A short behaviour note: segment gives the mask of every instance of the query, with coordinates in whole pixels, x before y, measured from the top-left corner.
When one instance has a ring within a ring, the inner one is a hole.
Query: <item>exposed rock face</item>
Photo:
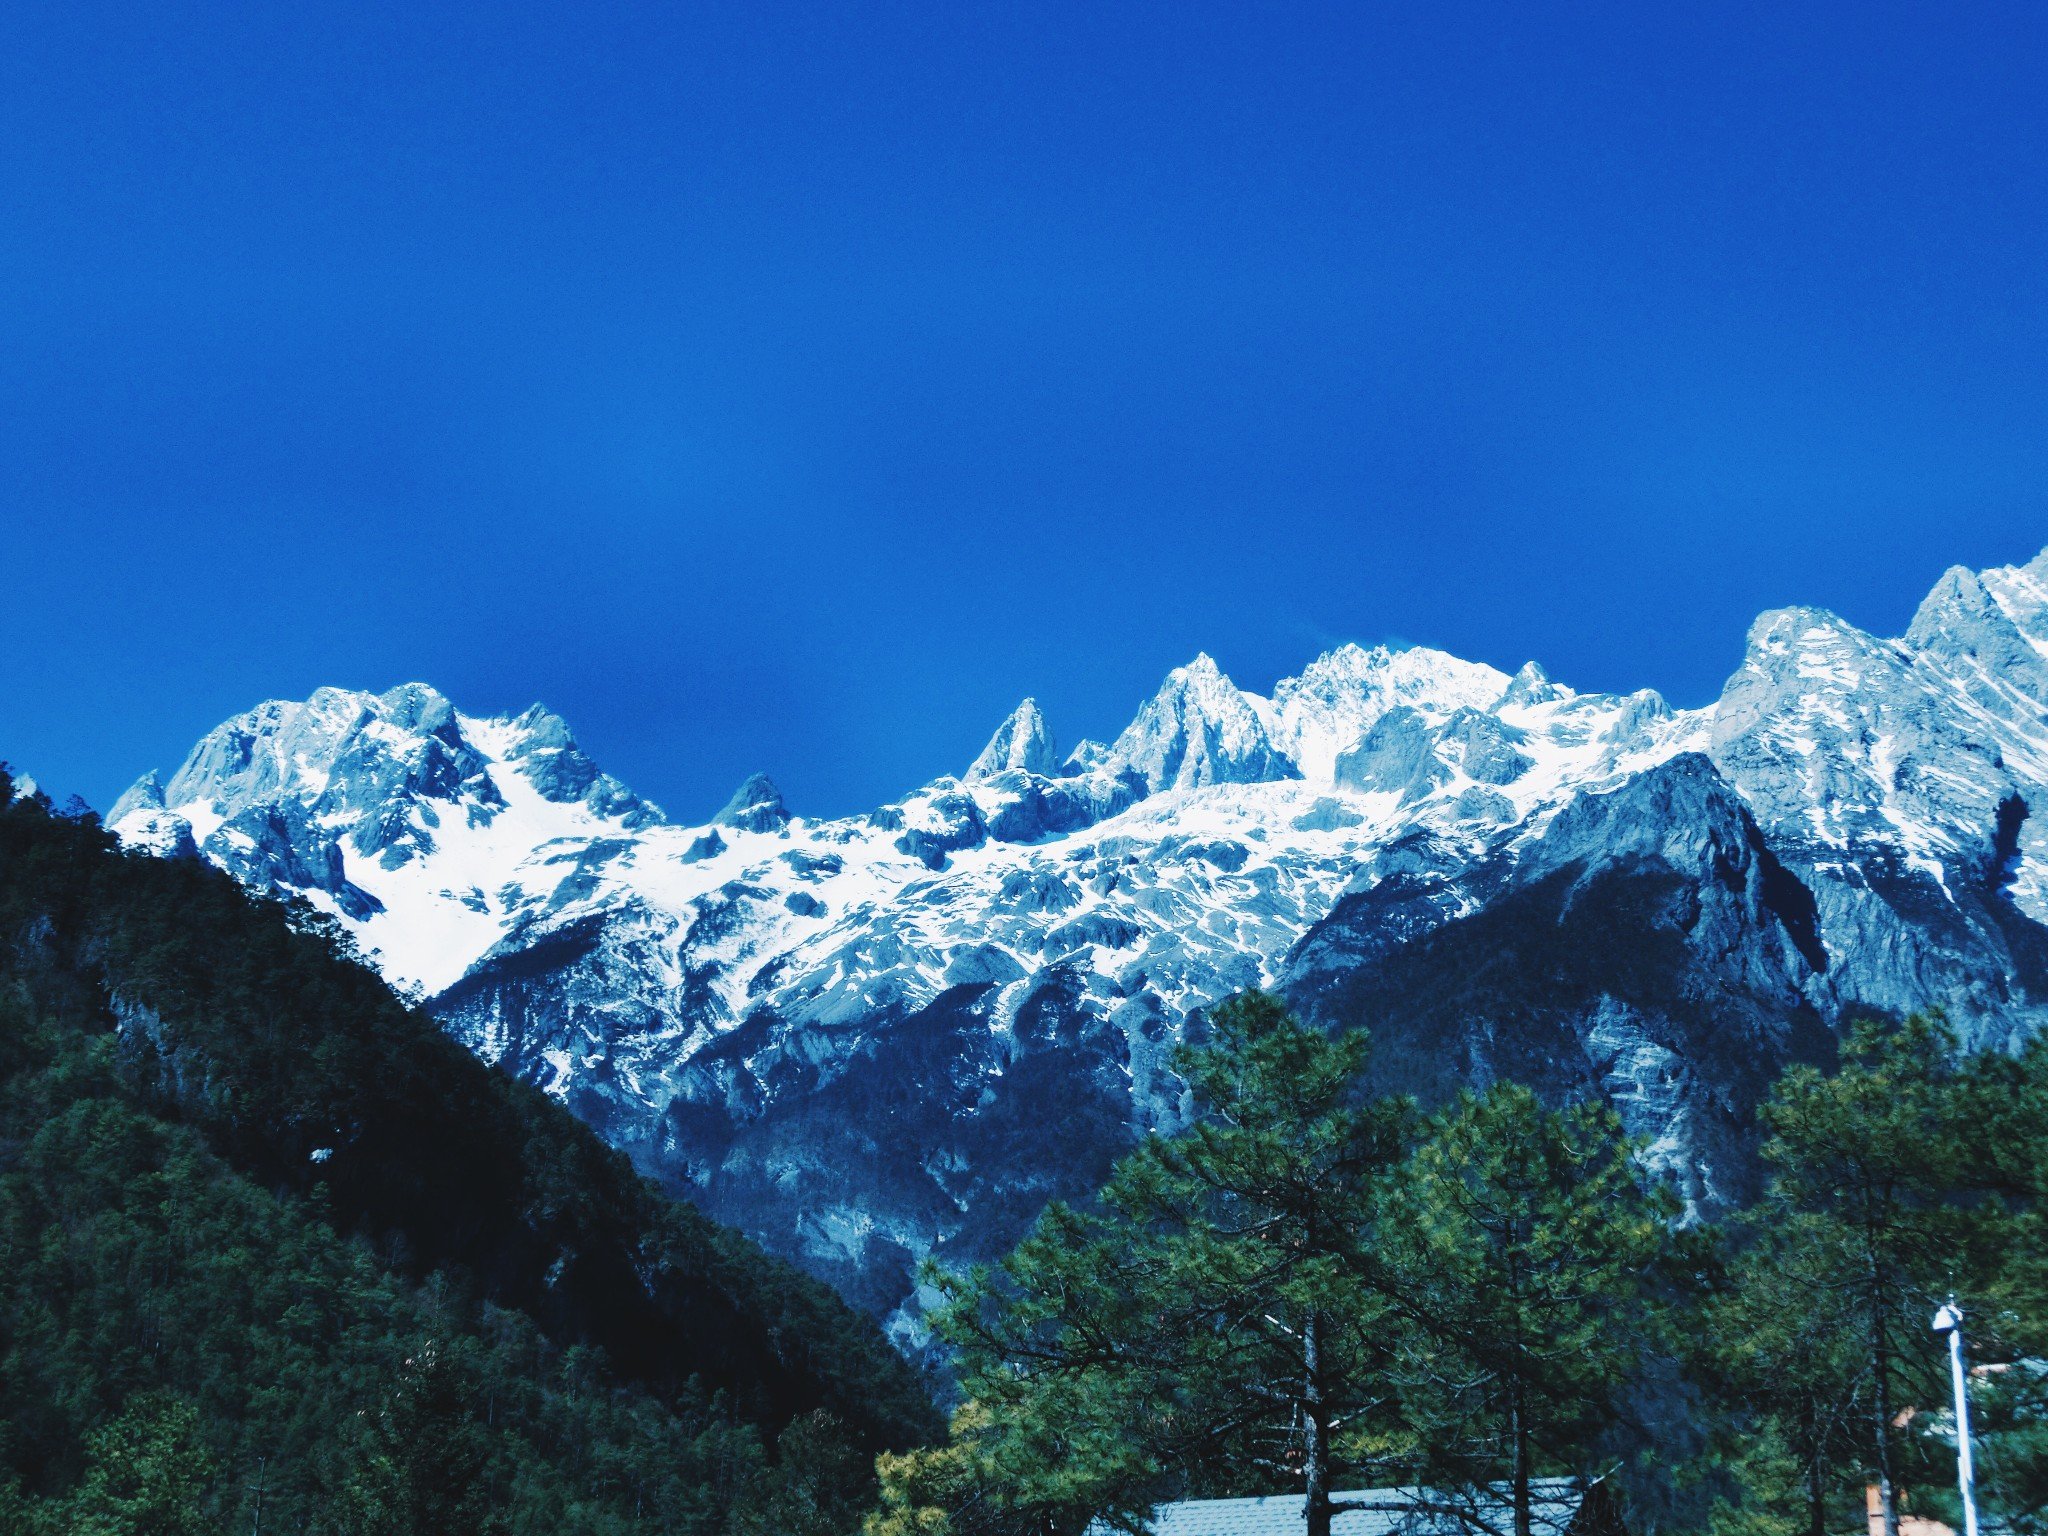
[[[1382,1086],[1436,1101],[1462,1085],[1514,1078],[1559,1097],[1606,1096],[1631,1132],[1649,1143],[1645,1156],[1695,1210],[1748,1194],[1754,1169],[1748,1135],[1751,1111],[1787,1061],[1825,1059],[1831,1038],[1814,999],[1825,995],[1826,961],[1811,893],[1777,861],[1740,798],[1704,755],[1684,753],[1605,794],[1580,795],[1525,844],[1462,869],[1389,879],[1344,898],[1292,955],[1281,984],[1313,1018],[1370,1026],[1378,1043],[1372,1068]]]
[[[1424,799],[1451,777],[1451,767],[1435,754],[1440,736],[1415,709],[1402,704],[1382,715],[1358,743],[1337,757],[1332,775],[1336,785],[1361,791],[1391,793],[1407,804]]]
[[[1110,747],[1084,742],[1061,760],[1044,715],[1027,700],[966,772],[846,821],[797,818],[759,776],[708,824],[676,827],[589,761],[554,714],[469,718],[424,686],[264,705],[212,732],[168,784],[146,776],[109,817],[134,846],[198,855],[339,916],[392,979],[417,990],[461,1041],[569,1103],[653,1174],[839,1284],[916,1339],[915,1262],[989,1257],[1008,1246],[1048,1196],[1082,1194],[1143,1128],[1177,1124],[1187,1108],[1169,1056],[1205,1008],[1247,984],[1280,985],[1317,1019],[1371,1025],[1381,1081],[1427,1095],[1512,1074],[1556,1096],[1605,1096],[1695,1208],[1742,1196],[1754,1174],[1747,1117],[1785,1061],[1823,1058],[1846,1015],[1943,1006],[1972,1045],[2003,1045],[2040,1029],[2048,1008],[2048,554],[2023,568],[1945,575],[1901,640],[1878,640],[1814,609],[1764,614],[1719,702],[1676,712],[1655,694],[1577,695],[1531,664],[1513,675],[1431,651],[1339,647],[1263,697],[1236,687],[1206,656],[1175,671]]]
[[[765,774],[757,773],[747,779],[713,820],[719,825],[754,832],[777,832],[788,826],[791,818],[779,790]]]
[[[1050,728],[1035,699],[1026,698],[998,729],[965,774],[965,783],[981,782],[1006,772],[1019,772],[1049,777],[1059,773],[1060,763]]]
[[[1743,796],[1784,862],[1813,890],[1829,954],[1835,1009],[1855,1004],[1895,1013],[1939,1005],[1973,1045],[2006,1043],[2039,1027],[2045,980],[2040,920],[2048,915],[2035,814],[2048,784],[2048,674],[2031,644],[2019,655],[2002,645],[2019,631],[2002,608],[1989,620],[1975,599],[1985,588],[1967,573],[1951,572],[1922,608],[1906,641],[1880,642],[1817,610],[1791,609],[1765,614],[1752,629],[1745,661],[1725,689],[1711,732],[1714,759]],[[1996,645],[2010,667],[1993,672],[1982,659]]]
[[[1205,653],[1185,667],[1175,669],[1110,748],[1109,762],[1131,769],[1152,792],[1223,784],[1254,783],[1298,776],[1292,762],[1272,744],[1262,712],[1220,670]]]

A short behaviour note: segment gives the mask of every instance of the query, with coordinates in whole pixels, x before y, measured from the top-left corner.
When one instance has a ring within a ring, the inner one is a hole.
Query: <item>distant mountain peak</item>
[[[1049,777],[1059,772],[1060,760],[1048,722],[1035,699],[1026,697],[1007,717],[963,776],[963,782],[976,783],[1007,771],[1019,770]]]
[[[1512,678],[1502,700],[1504,704],[1529,705],[1555,702],[1572,696],[1572,690],[1552,680],[1546,671],[1534,660],[1525,663]]]
[[[1277,744],[1307,777],[1318,782],[1332,780],[1340,754],[1357,745],[1382,717],[1396,708],[1408,707],[1429,720],[1441,720],[1460,708],[1493,708],[1503,700],[1510,680],[1493,668],[1426,647],[1361,646],[1348,643],[1323,653],[1294,677],[1282,679],[1275,687],[1271,706]]]
[[[790,823],[791,818],[779,789],[766,774],[757,772],[748,777],[714,819],[716,824],[741,830],[764,832],[780,831]]]
[[[165,809],[164,788],[162,778],[156,769],[147,770],[114,803],[106,818],[109,824],[117,823],[136,811],[161,811]]]
[[[1134,771],[1154,792],[1227,783],[1251,783],[1299,777],[1293,762],[1270,741],[1262,711],[1204,651],[1187,664],[1174,669],[1110,749],[1108,763]]]

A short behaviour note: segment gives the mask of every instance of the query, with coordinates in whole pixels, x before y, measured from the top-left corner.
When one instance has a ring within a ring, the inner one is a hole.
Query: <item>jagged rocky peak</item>
[[[637,830],[663,821],[659,807],[639,797],[618,780],[602,771],[577,743],[565,719],[537,702],[507,725],[504,759],[514,765],[543,798],[559,803],[583,802],[599,815],[619,819],[628,830]]]
[[[137,812],[163,811],[166,807],[163,782],[158,770],[152,769],[146,772],[116,800],[106,819],[109,824],[118,823],[126,817]],[[17,778],[17,790],[20,782]]]
[[[1229,783],[1248,783],[1300,777],[1294,763],[1272,743],[1258,703],[1240,690],[1205,652],[1188,665],[1174,669],[1110,749],[1106,767],[1127,768],[1139,776],[1152,792]]]
[[[1060,761],[1053,736],[1043,713],[1035,699],[1026,697],[1008,716],[964,775],[964,782],[977,783],[1007,771],[1022,771],[1050,778],[1059,771]]]
[[[1333,782],[1364,793],[1396,793],[1405,805],[1424,798],[1451,776],[1448,768],[1434,755],[1437,733],[1415,708],[1402,704],[1382,714],[1359,742],[1338,755],[1333,767]]]
[[[1905,659],[1825,610],[1797,607],[1767,611],[1750,626],[1743,662],[1725,685],[1713,717],[1710,752],[1722,771],[1746,793],[1766,826],[1792,826],[1813,812],[1842,811],[1848,803],[1863,805],[1878,791],[1855,772],[1838,747],[1862,736],[1863,723],[1853,723],[1850,707],[1867,718],[1883,707],[1880,695],[1898,704],[1912,695]]]
[[[512,720],[462,716],[444,693],[414,681],[378,694],[323,687],[303,702],[271,701],[223,723],[203,738],[158,796],[172,811],[198,812],[203,820],[234,818],[245,811],[291,802],[329,826],[347,826],[358,849],[374,853],[404,840],[400,826],[419,804],[463,805],[487,820],[506,804],[494,768],[509,764],[547,801],[583,804],[634,829],[661,821],[661,811],[603,772],[578,747],[564,720],[538,705]],[[140,807],[125,796],[114,822]]]
[[[271,701],[222,723],[202,739],[168,783],[147,774],[119,802],[108,823],[128,845],[171,855],[195,852],[255,889],[298,895],[358,925],[358,938],[393,978],[407,985],[444,984],[532,903],[518,871],[543,848],[561,849],[582,838],[613,848],[621,837],[660,821],[659,811],[595,768],[558,717],[537,707],[514,719],[462,715],[444,694],[424,683],[408,683],[379,694],[324,687],[303,701]]]
[[[189,821],[166,808],[162,778],[154,769],[145,774],[116,801],[106,820],[108,826],[119,828],[124,844],[163,857],[195,857],[198,851]],[[33,781],[16,779],[16,792],[24,795],[33,791]]]
[[[1750,824],[1739,797],[1705,754],[1682,753],[1608,791],[1575,795],[1523,854],[1524,879],[1570,864],[1614,865],[1645,858],[1706,875],[1742,855],[1750,840]]]
[[[2037,649],[2048,656],[2048,549],[2025,566],[1993,568],[1982,573],[1982,581],[2012,621]]]
[[[1971,585],[1945,578],[1921,627],[1926,646],[1876,639],[1824,609],[1788,608],[1765,613],[1752,627],[1743,664],[1730,679],[1714,711],[1710,745],[1715,762],[1744,795],[1762,824],[1788,840],[1822,849],[1877,842],[1937,867],[1983,843],[2014,783],[2006,755],[2034,751],[2020,736],[1987,729],[1993,713],[1965,702],[1986,692],[1980,672],[1940,626],[1940,617],[1967,610]],[[2038,708],[2026,729],[2039,738]]]
[[[1405,706],[1426,719],[1438,720],[1462,708],[1489,710],[1501,703],[1510,679],[1495,669],[1425,647],[1392,648],[1382,645],[1369,648],[1347,643],[1321,655],[1300,673],[1275,685],[1272,710],[1276,743],[1311,781],[1332,781],[1339,756],[1362,741],[1387,712]]]
[[[1442,729],[1442,739],[1465,774],[1478,783],[1498,786],[1512,783],[1532,766],[1532,759],[1520,748],[1527,738],[1524,732],[1492,715],[1466,706],[1454,712]]]
[[[269,701],[223,723],[203,738],[162,791],[164,802],[174,810],[197,804],[224,818],[284,799],[318,805],[328,814],[360,813],[385,805],[395,794],[449,800],[485,771],[485,761],[469,742],[448,699],[425,684],[411,682],[380,695],[330,688],[319,689],[305,701]]]
[[[1552,680],[1544,669],[1532,659],[1525,663],[1512,678],[1501,700],[1504,706],[1531,706],[1559,702],[1573,697],[1572,690]]]
[[[377,708],[382,717],[398,730],[437,737],[454,747],[462,744],[462,733],[452,703],[436,689],[424,683],[414,682],[400,685],[388,691],[377,700]]]
[[[1092,739],[1084,738],[1076,744],[1058,771],[1063,777],[1090,773],[1106,765],[1110,755],[1110,746]]]
[[[2040,593],[2026,569],[1988,573],[1983,577],[1960,566],[1948,570],[1919,607],[1907,632],[1907,643],[1936,661],[1980,704],[1999,713],[2048,701],[2048,617],[2040,605]],[[2024,624],[2033,623],[2041,633],[2029,633]]]
[[[756,772],[744,782],[714,819],[717,825],[754,832],[777,832],[786,828],[792,820],[779,790],[767,775]]]

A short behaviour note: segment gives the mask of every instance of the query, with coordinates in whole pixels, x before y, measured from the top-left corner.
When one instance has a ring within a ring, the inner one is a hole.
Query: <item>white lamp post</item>
[[[1947,1335],[1954,1389],[1958,1455],[1958,1478],[1965,1523],[1964,1536],[1978,1536],[1978,1521],[1975,1500],[1967,1398],[1967,1380],[1963,1354],[1962,1313],[1952,1297],[1934,1314],[1932,1330]]]

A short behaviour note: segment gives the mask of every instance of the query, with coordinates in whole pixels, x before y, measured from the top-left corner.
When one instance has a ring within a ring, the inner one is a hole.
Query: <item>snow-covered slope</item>
[[[468,717],[423,683],[376,695],[325,688],[304,703],[270,702],[211,731],[167,785],[145,775],[108,818],[128,843],[166,853],[192,847],[256,887],[300,898],[346,922],[364,952],[401,985],[433,997],[486,960],[521,951],[595,916],[626,916],[665,939],[658,982],[695,998],[693,1025],[714,1032],[766,1001],[796,1018],[842,1017],[887,1002],[924,1001],[964,977],[1015,979],[1055,959],[1079,963],[1110,993],[1145,972],[1144,1005],[1179,1013],[1264,975],[1378,848],[1421,826],[1473,844],[1706,739],[1703,716],[1673,714],[1653,695],[1584,698],[1549,683],[1537,688],[1435,652],[1345,649],[1324,656],[1269,700],[1240,692],[1207,656],[1174,671],[1096,767],[1057,769],[1050,731],[1030,700],[1004,722],[971,769],[861,817],[827,822],[790,817],[769,780],[756,775],[710,823],[681,827],[589,764],[558,717],[537,706],[512,720]],[[1272,743],[1265,719],[1309,760],[1311,776]]]
[[[168,853],[191,846],[253,887],[300,898],[348,923],[364,952],[401,986],[428,995],[457,980],[477,958],[564,889],[592,856],[660,826],[660,811],[597,770],[575,745],[563,721],[537,706],[515,719],[481,720],[458,715],[446,698],[423,684],[408,684],[380,696],[324,688],[303,703],[269,702],[209,732],[167,785],[147,774],[117,802],[108,821],[129,844]]]
[[[1205,655],[1172,672],[1114,742],[1061,753],[1036,703],[1019,705],[970,766],[860,817],[822,821],[795,815],[758,775],[710,822],[681,826],[595,768],[554,714],[472,718],[425,685],[266,704],[211,731],[167,784],[145,776],[108,818],[130,845],[199,856],[334,916],[392,979],[418,992],[473,1049],[567,1100],[649,1168],[886,1311],[906,1300],[908,1270],[924,1253],[998,1249],[1048,1195],[1082,1188],[1135,1130],[1181,1113],[1166,1057],[1192,1015],[1241,986],[1330,976],[1401,939],[1469,920],[1550,870],[1605,817],[1553,824],[1566,808],[1684,759],[1683,790],[1635,795],[1623,820],[1712,814],[1722,848],[1769,844],[1725,924],[1772,924],[1782,875],[1811,890],[1818,938],[1750,943],[1746,986],[1831,1019],[1852,1006],[1948,1006],[1987,1040],[2034,1028],[2042,995],[2027,961],[2048,895],[2036,818],[2048,785],[2048,554],[2025,568],[1945,576],[1903,640],[1880,641],[1810,609],[1764,615],[1722,699],[1708,710],[1672,711],[1656,694],[1578,695],[1530,665],[1513,675],[1430,650],[1339,647],[1263,696],[1239,688]],[[1632,1112],[1646,1136],[1677,1136],[1691,1111],[1667,1094],[1635,1093]],[[1669,866],[1702,879],[1733,857],[1686,846]]]

